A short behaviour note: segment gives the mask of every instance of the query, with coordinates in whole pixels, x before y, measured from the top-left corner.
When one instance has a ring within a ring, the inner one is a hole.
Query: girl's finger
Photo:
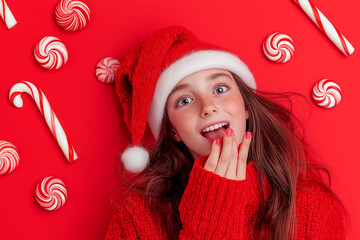
[[[244,135],[240,148],[238,155],[237,170],[236,176],[237,180],[245,180],[246,178],[246,170],[248,154],[251,141],[251,132],[246,132]]]
[[[236,179],[237,163],[238,158],[237,143],[235,135],[234,134],[232,140],[233,138],[232,152],[230,161],[224,177],[226,178],[235,180]]]
[[[231,128],[227,128],[229,129],[226,129],[225,134],[223,140],[223,144],[220,156],[218,161],[217,166],[214,172],[214,173],[220,175],[218,176],[224,177],[230,161],[232,153],[232,149],[233,141],[232,139],[233,135],[233,131]]]
[[[220,154],[222,143],[222,139],[217,139],[213,141],[211,151],[207,160],[203,168],[211,172],[214,172],[218,163],[218,161]]]

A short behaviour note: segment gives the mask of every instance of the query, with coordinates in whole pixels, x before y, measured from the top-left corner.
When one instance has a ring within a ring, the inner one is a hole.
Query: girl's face
[[[211,149],[211,145],[214,140],[219,138],[222,139],[225,133],[225,129],[229,127],[233,129],[238,144],[239,144],[246,130],[246,121],[249,117],[249,113],[245,108],[244,102],[242,96],[234,79],[229,71],[220,69],[207,69],[191,74],[180,81],[175,87],[169,96],[167,101],[166,108],[170,121],[174,127],[173,131],[174,133],[173,137],[175,141],[182,141],[187,147],[195,160],[201,156],[209,154]]]

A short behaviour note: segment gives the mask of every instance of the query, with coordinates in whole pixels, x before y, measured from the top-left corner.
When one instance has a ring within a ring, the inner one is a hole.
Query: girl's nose
[[[215,113],[218,111],[216,106],[213,102],[208,99],[202,99],[201,102],[201,117],[206,117]]]

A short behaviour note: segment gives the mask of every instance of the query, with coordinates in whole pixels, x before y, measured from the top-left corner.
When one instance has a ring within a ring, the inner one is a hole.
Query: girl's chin
[[[211,146],[210,144],[207,146],[203,146],[201,149],[201,151],[196,151],[196,152],[189,149],[191,154],[194,159],[195,160],[203,156],[209,155],[211,151]]]

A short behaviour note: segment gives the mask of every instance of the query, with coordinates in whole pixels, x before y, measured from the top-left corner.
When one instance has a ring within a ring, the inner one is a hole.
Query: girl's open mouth
[[[225,122],[221,123],[220,123],[212,125],[206,128],[202,131],[202,135],[210,142],[212,143],[214,140],[219,139],[223,139],[225,132],[226,129],[229,128],[229,123]]]

